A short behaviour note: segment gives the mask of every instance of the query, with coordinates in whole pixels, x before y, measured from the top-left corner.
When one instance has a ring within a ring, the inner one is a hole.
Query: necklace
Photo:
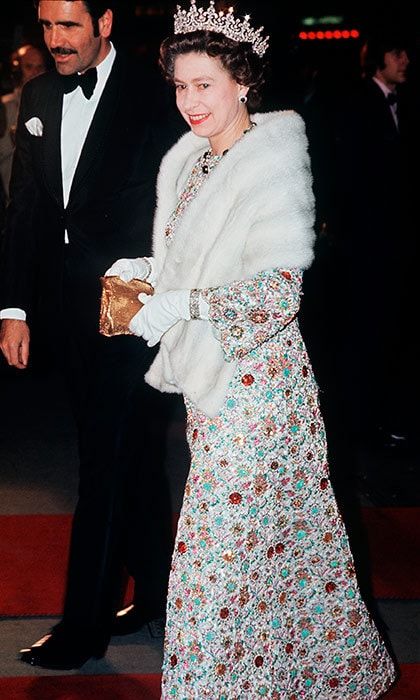
[[[229,149],[225,149],[221,155],[213,154],[211,147],[203,154],[202,159],[201,167],[204,174],[209,174],[210,166],[215,164],[215,163],[229,152]],[[251,121],[250,126],[243,131],[243,136],[244,135],[251,131],[256,125],[256,123]]]
[[[201,159],[201,168],[203,174],[208,174],[213,166],[224,156],[227,151],[225,151],[220,155],[213,154],[212,149],[208,149],[203,155]]]

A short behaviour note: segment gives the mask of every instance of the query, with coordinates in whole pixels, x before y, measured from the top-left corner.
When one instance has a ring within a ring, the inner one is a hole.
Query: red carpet
[[[418,700],[420,697],[420,664],[401,664],[400,669],[401,677],[392,690],[384,696],[384,700],[411,700]]]
[[[0,697],[9,700],[160,700],[160,675],[155,674],[143,675],[128,675],[117,675],[94,676],[59,676],[0,678]]]
[[[160,676],[156,674],[142,675],[127,675],[117,676],[113,675],[97,676],[57,676],[5,678],[0,678],[0,697],[10,700],[160,700]],[[401,678],[393,689],[384,696],[384,700],[417,700],[420,696],[420,664],[407,664],[401,666]]]
[[[61,614],[71,519],[71,515],[19,515],[15,516],[0,516],[0,616],[28,616]],[[374,595],[379,598],[420,599],[420,508],[364,508],[364,518],[367,528],[371,551]]]
[[[71,515],[19,515],[15,516],[0,516],[0,616],[17,616],[50,615],[61,613],[70,533]]]
[[[363,519],[367,530],[373,576],[373,591],[376,598],[420,599],[420,508],[411,507],[399,508],[375,508],[363,508]]]
[[[72,515],[17,515],[15,516],[0,516],[0,617],[61,615],[66,575],[67,561]],[[127,604],[132,601],[133,587],[130,579],[127,587],[126,600]],[[177,516],[174,516],[174,529],[176,528]]]

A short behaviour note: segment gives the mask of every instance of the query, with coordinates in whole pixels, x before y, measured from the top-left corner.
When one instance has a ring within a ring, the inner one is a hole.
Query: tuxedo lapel
[[[110,74],[100,99],[85,140],[75,172],[70,192],[68,206],[71,207],[72,202],[90,169],[96,157],[103,149],[112,120],[120,100],[121,82],[120,78],[121,70],[121,60],[117,54]]]
[[[395,122],[388,102],[381,88],[371,79],[371,88],[377,108],[378,116],[380,114],[384,129],[389,135],[391,139],[395,139],[398,135],[398,128]]]
[[[47,99],[44,121],[43,144],[43,165],[45,176],[46,184],[52,195],[59,205],[63,206],[62,168],[61,161],[61,119],[63,99],[63,94],[59,87],[59,83],[55,76]]]

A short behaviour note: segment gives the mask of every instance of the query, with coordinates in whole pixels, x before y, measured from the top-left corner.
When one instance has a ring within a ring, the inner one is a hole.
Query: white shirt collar
[[[91,99],[99,98],[101,95],[110,73],[116,56],[116,51],[111,41],[110,44],[110,50],[107,55],[100,64],[96,65],[97,71],[97,83],[93,94]]]
[[[385,85],[382,81],[374,76],[372,79],[379,87],[382,91],[387,98],[390,93],[395,94],[395,91],[390,89],[389,87]]]

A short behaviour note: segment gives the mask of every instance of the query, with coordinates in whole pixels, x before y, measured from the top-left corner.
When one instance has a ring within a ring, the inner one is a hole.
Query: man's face
[[[394,49],[384,53],[384,68],[378,70],[376,76],[392,90],[398,85],[405,82],[407,78],[407,70],[409,63],[409,59],[407,53],[404,49]]]
[[[107,40],[110,35],[112,26],[112,10],[106,10],[104,14],[99,20],[99,35],[95,38],[91,14],[87,10],[83,0],[40,0],[38,10],[38,19],[43,28],[45,43],[55,62],[57,70],[61,75],[69,75],[77,72],[81,73],[94,66],[98,65],[105,57],[108,51],[108,44]]]
[[[43,55],[36,47],[29,47],[21,57],[20,60],[20,67],[22,75],[22,83],[24,84],[29,80],[44,72],[46,68]]]

